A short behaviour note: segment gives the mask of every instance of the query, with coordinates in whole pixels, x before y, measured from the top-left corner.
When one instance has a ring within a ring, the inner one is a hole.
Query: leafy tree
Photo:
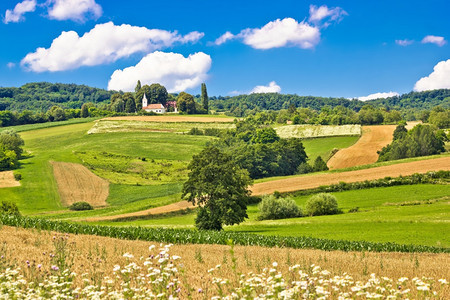
[[[179,111],[188,114],[195,114],[196,112],[196,108],[195,104],[196,104],[193,96],[187,93],[183,92],[182,92],[178,95],[177,100],[177,106]]]
[[[247,171],[242,169],[236,165],[231,156],[220,151],[217,147],[209,146],[197,155],[195,155],[188,167],[190,171],[188,180],[184,183],[181,196],[191,203],[200,205],[197,217],[195,222],[198,229],[211,230],[221,230],[224,225],[231,225],[241,223],[248,217],[246,212],[247,204],[250,194],[248,187],[251,182]]]
[[[135,99],[132,93],[128,92],[127,92],[123,94],[122,99],[124,101],[125,105],[124,111],[128,113],[131,113],[136,112],[136,108]]]
[[[135,93],[138,93],[139,92],[141,88],[141,83],[139,79],[137,82],[137,84],[135,88]]]
[[[9,170],[16,168],[18,165],[18,159],[16,154],[14,151],[6,149],[5,148],[4,146],[0,146],[0,171]]]
[[[323,157],[319,156],[315,159],[313,169],[316,172],[324,171],[329,169],[326,163],[322,158]]]
[[[142,109],[142,101],[144,94],[145,94],[148,101],[148,104],[155,104],[159,103],[163,105],[165,105],[168,99],[168,93],[165,87],[159,84],[155,83],[156,84],[146,85],[142,86],[140,90],[135,94],[135,98],[136,110],[139,111]]]
[[[279,140],[280,140],[280,138],[276,132],[272,127],[267,127],[256,130],[256,134],[253,138],[252,141],[255,143],[260,143],[264,144],[273,143]]]
[[[9,129],[10,130],[5,130],[0,133],[0,148],[13,151],[20,160],[23,151],[22,146],[24,145],[24,141],[20,136],[18,133],[13,130]]]
[[[450,109],[445,109],[447,110],[441,109],[436,109],[436,108],[430,113],[429,118],[429,122],[434,125],[441,129],[448,128],[450,128]]]
[[[47,112],[48,114],[50,122],[51,121],[61,121],[66,120],[65,110],[58,106],[54,106]]]
[[[203,109],[205,110],[208,115],[209,112],[209,108],[208,104],[209,101],[207,92],[206,85],[205,83],[202,83],[201,88],[201,101]]]
[[[395,140],[400,139],[405,137],[407,133],[407,128],[406,130],[405,124],[399,124],[394,131],[393,136],[393,140]]]

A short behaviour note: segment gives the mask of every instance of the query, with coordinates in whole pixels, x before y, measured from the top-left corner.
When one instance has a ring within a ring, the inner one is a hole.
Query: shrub
[[[320,193],[313,196],[306,202],[305,209],[305,213],[310,216],[329,215],[337,214],[341,212],[338,208],[338,204],[335,196],[331,194],[324,193]]]
[[[0,214],[4,214],[11,215],[19,216],[21,215],[18,208],[16,204],[11,202],[6,201],[2,201],[0,205]]]
[[[71,210],[78,211],[89,210],[93,210],[93,206],[86,202],[81,201],[83,202],[76,202],[71,205],[70,205],[69,209]]]
[[[193,128],[192,127],[188,133],[190,135],[204,135],[204,133],[201,129],[194,127]]]
[[[258,206],[260,213],[259,220],[273,219],[283,219],[288,218],[301,217],[302,215],[301,209],[296,205],[295,201],[291,198],[277,198],[272,195],[267,195],[269,196],[264,196],[261,202]]]
[[[312,172],[313,170],[312,165],[311,167],[308,163],[304,162],[305,163],[301,163],[298,168],[297,171],[298,174],[304,174]]]
[[[324,171],[329,169],[326,163],[322,158],[323,157],[319,156],[315,159],[314,163],[314,167],[313,168],[315,172],[317,172]]]
[[[22,178],[22,174],[18,173],[15,173],[14,176],[15,180],[20,181]]]

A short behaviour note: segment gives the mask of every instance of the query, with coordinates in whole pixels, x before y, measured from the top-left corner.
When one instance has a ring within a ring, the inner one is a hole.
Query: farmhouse
[[[147,100],[145,93],[142,99],[142,109],[148,112],[153,112],[157,113],[162,114],[166,113],[168,111],[172,111],[176,113],[178,112],[176,105],[176,101],[167,101],[166,106],[165,106],[160,103],[152,104],[148,104],[148,98]]]

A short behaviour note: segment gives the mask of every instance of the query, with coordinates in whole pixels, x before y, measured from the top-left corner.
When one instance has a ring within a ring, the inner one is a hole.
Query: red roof
[[[145,107],[142,108],[144,109],[161,109],[165,107],[162,104],[158,103],[159,104],[151,104]]]

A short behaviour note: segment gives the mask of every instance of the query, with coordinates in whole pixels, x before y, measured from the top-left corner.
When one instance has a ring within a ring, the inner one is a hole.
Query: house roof
[[[145,109],[161,109],[165,107],[162,104],[158,103],[156,104],[150,104],[147,106],[142,108]]]

